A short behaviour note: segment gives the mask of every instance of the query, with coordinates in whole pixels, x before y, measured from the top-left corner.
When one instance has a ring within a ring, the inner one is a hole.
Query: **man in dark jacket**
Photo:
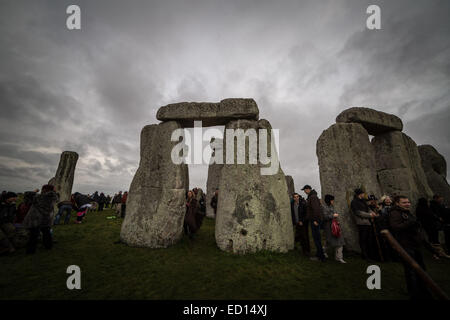
[[[445,206],[443,197],[437,194],[435,194],[432,201],[430,201],[430,208],[435,218],[435,234],[436,236],[432,245],[438,253],[440,257],[450,258],[450,256],[446,254],[444,249],[442,245],[440,244],[438,236],[440,230],[443,230],[446,237],[446,245],[448,250],[448,246],[449,230],[449,224],[443,220],[448,220],[447,216],[447,209]]]
[[[311,224],[312,234],[316,249],[316,257],[311,257],[311,260],[319,260],[323,262],[325,261],[325,255],[323,250],[321,237],[320,232],[320,225],[322,221],[322,209],[319,198],[317,197],[317,193],[310,185],[306,185],[301,189],[307,194],[306,207],[306,218]]]
[[[98,193],[98,191],[95,191],[91,198],[92,198],[93,201],[97,203],[99,203],[99,199],[100,197]]]
[[[359,235],[359,244],[361,251],[361,255],[363,259],[368,260],[371,256],[373,251],[374,245],[374,238],[373,229],[371,223],[371,219],[377,216],[369,207],[366,202],[365,197],[364,191],[360,189],[356,189],[354,192],[354,198],[351,203],[351,209],[353,214],[355,218],[358,229]]]
[[[214,195],[211,200],[210,204],[214,211],[214,215],[216,216],[217,210],[218,198],[218,194],[219,192],[217,187],[214,194]]]
[[[16,205],[17,195],[12,192],[8,192],[3,194],[1,203],[0,204],[0,253],[13,253],[15,250],[13,243],[13,239],[16,233],[15,230],[16,230],[13,223],[15,219],[17,210]]]
[[[306,203],[305,199],[301,197],[298,193],[293,193],[293,200],[291,200],[291,212],[292,222],[294,226],[295,230],[294,229],[295,237],[295,242],[299,242],[302,249],[303,254],[308,257],[310,257],[310,252],[309,233],[308,222],[306,219]]]
[[[396,196],[394,200],[394,206],[390,212],[389,219],[390,228],[393,235],[406,252],[425,270],[426,270],[422,254],[420,250],[422,241],[419,229],[419,224],[414,216],[409,212],[411,203],[406,196]],[[411,299],[428,299],[433,298],[424,283],[411,266],[407,263],[403,263],[404,267],[407,286]]]
[[[100,196],[98,198],[98,202],[99,206],[98,207],[98,211],[103,211],[104,207],[106,203],[106,195],[105,197],[104,193],[100,193]]]

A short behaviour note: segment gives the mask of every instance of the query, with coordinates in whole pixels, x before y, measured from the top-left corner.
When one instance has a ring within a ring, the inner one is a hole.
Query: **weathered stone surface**
[[[207,187],[206,202],[206,213],[207,217],[211,218],[215,218],[214,210],[210,204],[215,192],[216,188],[219,188],[221,172],[223,164],[211,163],[208,167]],[[213,158],[217,154],[221,152],[223,156],[223,148],[222,146],[223,140],[217,138],[211,147],[213,149],[212,156]],[[226,157],[222,157],[223,161]]]
[[[60,201],[69,201],[71,198],[75,170],[77,161],[79,156],[76,152],[68,151],[64,151],[61,155],[60,160],[55,176],[48,183],[54,185],[60,197]]]
[[[179,142],[170,142],[173,130],[181,127],[175,120],[154,125],[145,126],[141,133],[141,147],[139,167],[130,186],[127,202],[127,212],[121,230],[120,239],[129,245],[134,246],[157,248],[167,247],[177,242],[182,235],[183,224],[185,212],[185,195],[189,185],[188,176],[188,168],[186,164],[174,164],[171,159],[172,148]]]
[[[444,201],[447,206],[450,206],[450,186],[448,183],[446,178],[447,174],[447,166],[445,158],[431,145],[422,145],[417,147],[421,158],[421,162],[429,185],[433,193],[434,194],[438,194],[444,197]]]
[[[338,123],[331,126],[322,133],[317,142],[316,149],[319,165],[322,198],[327,194],[334,195],[335,199],[334,205],[336,210],[340,215],[341,226],[347,249],[358,252],[360,252],[358,231],[355,222],[354,217],[350,209],[350,205],[354,192],[355,188],[361,188],[368,194],[375,194],[378,198],[380,195],[380,189],[377,180],[373,146],[371,144],[369,140],[368,133],[361,124],[355,123]]]
[[[292,198],[294,191],[295,193],[294,181],[292,177],[293,176],[287,175],[285,176],[287,185],[288,193],[289,197]]]
[[[336,123],[360,123],[367,130],[370,135],[376,135],[384,133],[391,131],[401,131],[403,128],[403,124],[400,118],[394,115],[368,108],[357,107],[353,107],[345,110],[338,115],[336,119]]]
[[[247,253],[265,249],[271,251],[286,252],[294,247],[294,239],[286,181],[284,174],[279,166],[275,175],[262,175],[260,169],[264,166],[260,163],[250,165],[247,159],[245,164],[237,164],[235,152],[234,157],[234,164],[224,164],[222,169],[219,187],[220,191],[216,221],[215,235],[217,244],[220,249],[237,253]],[[236,120],[228,123],[225,129],[247,129],[252,128],[256,130],[260,128],[270,129],[270,125],[267,120],[254,121],[246,120]],[[268,156],[278,157],[276,153],[267,152]],[[225,154],[227,143],[230,143],[225,135]],[[249,152],[247,147],[245,153],[248,158]]]
[[[391,195],[403,195],[408,196],[414,209],[420,197],[431,198],[432,192],[428,184],[422,165],[417,145],[410,137],[403,133],[398,131],[394,131],[376,136],[372,140],[375,152],[376,166],[378,178],[382,192]]]
[[[160,108],[157,113],[157,119],[163,121],[174,120],[178,122],[184,127],[193,127],[196,120],[201,120],[203,127],[211,126],[226,125],[229,121],[239,119],[246,119],[257,120],[259,115],[259,110],[256,103],[253,99],[225,99],[218,103],[196,102],[184,102],[166,105]]]

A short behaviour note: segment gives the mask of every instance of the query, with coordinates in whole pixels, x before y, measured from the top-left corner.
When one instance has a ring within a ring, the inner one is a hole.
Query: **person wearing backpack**
[[[310,221],[312,234],[316,249],[316,257],[311,257],[310,259],[315,261],[320,260],[321,262],[325,262],[325,256],[322,245],[321,240],[320,230],[320,226],[322,219],[322,207],[316,191],[309,185],[305,185],[301,190],[303,190],[307,196],[306,205],[306,220]]]
[[[335,258],[337,262],[343,263],[347,263],[343,259],[343,247],[345,243],[342,235],[341,230],[339,223],[339,214],[335,212],[334,205],[334,196],[327,194],[324,199],[325,203],[323,207],[323,218],[324,222],[323,225],[327,242],[327,247],[332,247],[335,251]]]

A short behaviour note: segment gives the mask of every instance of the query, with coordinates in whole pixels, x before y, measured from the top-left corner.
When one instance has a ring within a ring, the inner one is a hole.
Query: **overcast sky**
[[[446,159],[450,159],[450,36],[449,1],[317,1],[208,0],[158,1],[2,1],[0,7],[0,188],[19,192],[39,187],[55,175],[61,151],[76,151],[80,157],[77,165],[73,191],[91,193],[96,190],[112,193],[128,189],[139,162],[139,135],[143,126],[157,122],[156,113],[160,106],[181,101],[217,101],[232,97],[253,98],[258,103],[261,118],[268,119],[274,128],[280,129],[280,153],[282,169],[294,178],[297,191],[307,182],[320,191],[318,163],[315,150],[316,142],[321,133],[330,126],[341,111],[352,106],[370,107],[398,115],[404,122],[404,131],[419,144],[432,144]],[[66,27],[66,7],[77,3],[81,8],[81,30],[70,31]],[[366,30],[366,9],[372,3],[381,7],[381,30]],[[206,187],[207,166],[190,166],[190,186]]]

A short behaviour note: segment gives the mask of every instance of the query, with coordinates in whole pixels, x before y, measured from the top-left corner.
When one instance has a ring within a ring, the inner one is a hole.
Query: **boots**
[[[432,244],[432,246],[434,249],[437,255],[440,257],[450,258],[450,256],[446,254],[444,250],[441,245],[442,244]]]

